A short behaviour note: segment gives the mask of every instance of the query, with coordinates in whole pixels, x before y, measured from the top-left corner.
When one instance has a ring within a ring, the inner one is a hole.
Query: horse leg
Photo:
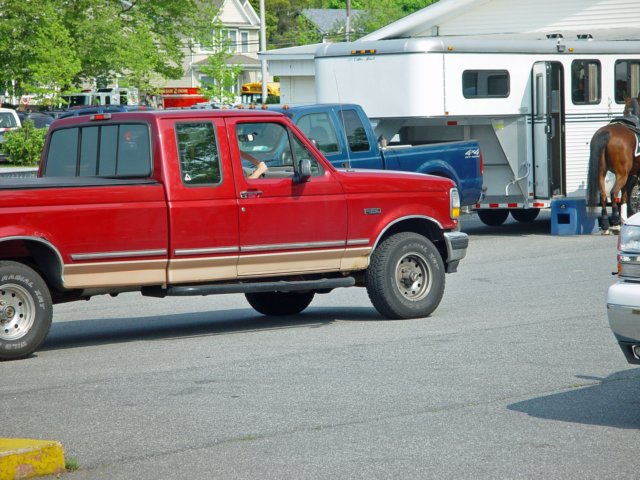
[[[626,186],[628,177],[627,175],[618,173],[613,187],[610,193],[610,197],[612,206],[612,216],[611,223],[615,226],[619,226],[621,222],[620,206],[622,204],[624,217],[621,220],[626,221],[626,203],[627,199],[626,190],[623,186]],[[621,203],[617,200],[622,191]]]
[[[607,210],[607,199],[605,179],[606,174],[606,170],[600,167],[598,182],[599,186],[600,197],[601,213],[599,222],[602,233],[605,235],[609,234],[610,225]]]
[[[609,235],[610,225],[606,205],[606,195],[603,195],[601,201],[602,208],[601,209],[600,222],[600,226],[603,235]]]

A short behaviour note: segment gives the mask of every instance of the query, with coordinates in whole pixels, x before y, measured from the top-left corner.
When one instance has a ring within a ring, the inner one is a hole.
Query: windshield
[[[9,112],[0,112],[0,128],[13,128],[18,127],[18,125],[15,117],[16,116]]]

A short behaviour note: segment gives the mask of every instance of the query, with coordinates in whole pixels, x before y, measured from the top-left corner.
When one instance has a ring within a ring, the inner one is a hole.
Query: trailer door
[[[565,194],[565,181],[564,110],[563,85],[564,81],[562,65],[558,62],[536,62],[533,67],[532,74],[532,115],[535,197],[542,199],[547,199]]]

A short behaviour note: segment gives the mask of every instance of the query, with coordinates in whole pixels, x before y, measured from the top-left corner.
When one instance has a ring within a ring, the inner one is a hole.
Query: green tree
[[[64,27],[62,14],[57,7],[57,1],[27,2],[20,0],[0,0],[0,43],[3,47],[0,51],[0,82],[11,95],[18,96],[27,93],[49,98],[53,102],[60,91],[58,86],[70,83],[80,70],[81,66],[72,38]]]
[[[124,78],[130,85],[145,89],[153,82],[166,78],[181,78],[184,46],[198,42],[211,32],[211,20],[219,10],[220,0],[203,1],[197,0],[0,0],[0,71],[0,84],[17,96],[29,89],[41,94],[57,92],[62,88],[69,88],[95,78]]]
[[[265,0],[265,17],[267,33],[267,49],[282,48],[320,42],[321,38],[319,33],[308,22],[303,19],[302,10],[306,8],[346,9],[346,0]],[[383,2],[376,0],[351,0],[351,6],[352,10],[362,10],[366,13],[361,17],[354,17],[352,24],[352,29],[355,33],[352,39],[359,37],[378,29],[433,3],[438,0],[387,0]],[[252,5],[257,12],[259,9],[259,0],[251,0]]]
[[[20,129],[9,131],[5,133],[5,140],[2,145],[2,151],[7,154],[8,162],[16,165],[27,166],[38,165],[44,146],[44,141],[47,129],[43,128],[40,129],[36,128],[32,120],[26,120]]]
[[[213,29],[211,45],[212,54],[208,56],[207,64],[200,67],[200,71],[206,76],[201,80],[202,84],[200,88],[200,93],[211,101],[223,104],[232,104],[235,100],[235,95],[232,88],[237,84],[237,79],[242,69],[241,65],[229,64],[228,60],[232,57],[230,41],[221,23],[217,17],[213,23]]]

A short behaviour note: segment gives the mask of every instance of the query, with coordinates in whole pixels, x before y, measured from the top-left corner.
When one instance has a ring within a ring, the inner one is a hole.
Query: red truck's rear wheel
[[[1,261],[0,266],[0,360],[6,360],[24,357],[34,352],[44,340],[49,330],[52,319],[52,302],[48,288],[41,276],[32,269],[20,263],[9,261]]]
[[[445,284],[445,273],[444,264],[439,252],[430,240],[416,233],[402,232],[387,238],[373,253],[366,277],[366,285],[368,294],[372,303],[379,313],[391,319],[427,317],[438,307],[443,295]]]
[[[301,312],[306,309],[313,299],[315,294],[314,292],[305,292],[301,293],[295,292],[254,292],[245,294],[246,298],[251,306],[257,311],[265,315],[293,315]]]

